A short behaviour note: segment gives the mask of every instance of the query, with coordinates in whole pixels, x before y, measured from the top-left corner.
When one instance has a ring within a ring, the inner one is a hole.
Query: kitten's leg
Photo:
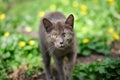
[[[54,80],[54,77],[53,77],[50,65],[50,56],[48,52],[45,51],[47,50],[42,48],[41,52],[42,50],[42,53],[43,59],[45,71],[46,73],[46,79],[49,80]]]
[[[74,64],[75,66],[76,54],[75,53],[71,53],[67,55],[68,61],[66,65],[65,66],[65,70],[66,80],[71,80],[73,70]]]
[[[63,69],[63,58],[58,58],[54,56],[55,57],[53,57],[55,62],[58,73],[59,77],[59,80],[66,80],[65,77]]]

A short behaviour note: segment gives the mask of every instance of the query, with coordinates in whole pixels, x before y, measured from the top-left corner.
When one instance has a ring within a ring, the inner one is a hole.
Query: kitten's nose
[[[60,42],[60,44],[63,44],[63,42]]]

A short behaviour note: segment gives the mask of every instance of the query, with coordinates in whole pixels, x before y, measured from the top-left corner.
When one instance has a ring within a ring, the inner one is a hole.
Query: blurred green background
[[[37,38],[30,37],[25,34],[20,33],[18,29],[22,26],[25,31],[27,32],[31,32],[33,31],[38,32],[39,24],[40,24],[40,20],[44,17],[45,13],[53,11],[58,11],[62,12],[65,16],[67,16],[72,13],[75,17],[75,23],[74,27],[76,34],[78,45],[78,55],[83,56],[88,56],[94,53],[98,54],[107,55],[111,54],[111,45],[113,41],[119,41],[120,30],[119,25],[120,27],[120,1],[118,0],[0,0],[0,76],[0,80],[7,80],[8,78],[8,71],[13,71],[17,70],[19,66],[28,64],[30,65],[29,70],[27,75],[29,76],[33,74],[33,73],[37,71],[41,71],[43,69],[43,65],[41,56],[38,45],[39,43]],[[111,66],[107,66],[112,64],[114,68],[118,68],[119,61],[117,61],[118,63],[114,64],[116,61],[117,60],[105,59],[102,64],[95,63],[90,65],[90,66],[79,65],[75,68],[75,72],[73,74],[73,80],[96,80],[97,71],[96,70],[97,68],[99,75],[101,75],[100,79],[97,79],[98,80],[110,80],[112,75],[120,75],[120,70],[116,70],[118,74],[110,74],[106,77],[102,79],[102,74],[106,74],[111,72],[107,71],[106,66],[111,69]],[[120,80],[120,78],[114,78],[114,80]],[[91,75],[86,77],[86,75],[90,75],[88,74],[92,74],[92,77]],[[77,68],[82,66],[82,69]],[[103,72],[99,72],[99,71],[103,70]],[[94,67],[96,68],[95,70]],[[90,69],[91,71],[88,70]]]

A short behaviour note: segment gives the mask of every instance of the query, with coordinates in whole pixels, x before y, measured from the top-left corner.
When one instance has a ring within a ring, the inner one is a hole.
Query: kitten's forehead
[[[60,21],[53,24],[55,25],[52,27],[54,27],[52,31],[52,33],[62,34],[61,33],[72,31],[71,30],[69,27],[69,26],[66,25],[65,22]]]
[[[53,30],[54,28],[53,32],[61,33],[64,32],[65,26],[66,25],[62,22],[56,22],[55,24],[54,22],[54,26]]]
[[[57,22],[55,25],[55,29],[61,31],[63,31],[65,27],[65,26],[64,22]]]

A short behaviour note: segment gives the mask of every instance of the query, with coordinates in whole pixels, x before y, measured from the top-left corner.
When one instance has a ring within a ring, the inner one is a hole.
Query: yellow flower
[[[119,40],[119,35],[115,33],[114,32],[113,37],[115,40]]]
[[[27,32],[31,32],[32,30],[30,27],[26,27],[25,29]]]
[[[84,40],[83,38],[83,43],[85,43],[85,44],[90,42],[90,40],[86,38]]]
[[[39,13],[39,17],[42,18],[43,18],[45,14],[46,13],[42,11],[40,12]]]
[[[5,32],[4,35],[4,37],[7,37],[11,34],[9,32]]]
[[[114,32],[114,29],[112,28],[111,28],[107,31],[111,34],[115,33]]]
[[[113,0],[108,0],[108,2],[110,5],[114,5],[115,3],[115,1]]]
[[[0,20],[1,20],[5,19],[6,15],[4,14],[0,14]]]
[[[27,44],[23,41],[21,41],[19,44],[20,47],[23,47]]]
[[[30,44],[31,46],[35,44],[35,41],[34,40],[30,40],[29,42],[29,46]]]
[[[83,26],[82,29],[82,31],[86,31],[87,30],[86,26]]]
[[[77,8],[79,4],[77,3],[79,2],[74,1],[72,4],[73,7]]]
[[[113,37],[115,40],[119,40],[119,35],[115,32],[113,28],[110,28],[108,31]]]
[[[80,9],[82,13],[83,14],[87,14],[88,10],[87,11],[87,6],[86,5],[82,5],[81,4]]]
[[[56,5],[54,4],[50,6],[50,10],[52,11],[56,10]]]

